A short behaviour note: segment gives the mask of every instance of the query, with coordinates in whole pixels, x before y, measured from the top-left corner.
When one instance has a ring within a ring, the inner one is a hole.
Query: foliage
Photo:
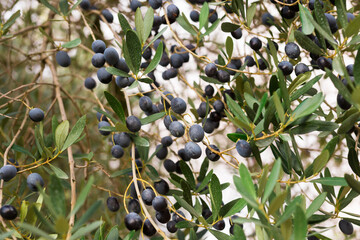
[[[1,57],[0,131],[2,139],[0,155],[5,165],[10,164],[18,168],[16,176],[8,182],[1,170],[0,206],[13,205],[19,214],[11,221],[2,211],[0,239],[140,239],[147,235],[153,239],[230,239],[301,239],[312,236],[316,239],[336,239],[334,232],[341,231],[356,240],[359,235],[348,226],[360,225],[360,215],[348,208],[360,195],[360,168],[358,156],[359,140],[360,99],[357,93],[360,88],[360,21],[358,1],[279,1],[275,0],[245,1],[142,1],[137,8],[138,1],[108,1],[97,4],[93,1],[41,0],[32,6],[15,12],[15,1],[1,3],[0,47]],[[168,212],[157,212],[150,206],[152,198],[140,195],[145,188],[166,199]],[[125,219],[132,210],[128,202],[139,197],[141,227],[137,228]],[[31,189],[26,179],[33,172],[39,173],[45,181],[45,188],[38,183]],[[321,87],[327,80],[337,92],[337,105],[328,102],[329,93]],[[36,121],[27,115],[35,107],[44,110],[45,116]],[[94,40],[102,40],[108,49],[114,48],[116,53],[95,49]],[[285,50],[285,45],[294,42],[301,48],[300,56],[293,58],[296,49]],[[161,224],[158,216],[170,212],[173,219]],[[190,5],[198,19],[194,21],[182,4]],[[95,53],[103,59],[102,68],[95,69]],[[262,44],[259,50],[249,40],[258,36]],[[311,148],[301,146],[312,137],[317,141]],[[193,123],[201,126],[200,133],[189,131]],[[342,220],[340,229],[332,226]],[[225,182],[226,175],[231,175],[231,182]],[[252,52],[245,57],[245,48]],[[146,224],[148,218],[154,229]],[[96,87],[86,84],[96,82]],[[106,36],[111,31],[111,40]],[[142,130],[135,130],[138,124]]]

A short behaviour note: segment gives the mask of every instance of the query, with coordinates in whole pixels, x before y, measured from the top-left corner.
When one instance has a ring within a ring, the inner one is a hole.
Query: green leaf
[[[52,37],[49,36],[42,27],[39,27],[39,30],[41,33],[42,34],[51,42],[54,44],[55,44],[55,43]]]
[[[81,39],[79,38],[77,38],[73,40],[65,43],[61,45],[62,47],[67,48],[72,48],[76,47],[81,44]]]
[[[286,80],[284,75],[283,75],[282,71],[277,71],[277,76],[279,80],[279,84],[280,88],[281,96],[282,99],[284,104],[284,109],[286,113],[290,107],[290,102],[289,93],[286,86]]]
[[[128,235],[123,239],[126,240],[132,240],[135,233],[135,232],[133,229],[132,231],[128,233]]]
[[[161,60],[163,53],[163,44],[161,41],[160,43],[153,58],[148,66],[145,70],[143,74],[144,75],[148,74],[149,73],[155,69],[158,65]]]
[[[50,183],[48,187],[49,189],[49,193],[52,204],[53,209],[58,215],[65,216],[66,212],[65,192],[64,191],[63,187],[60,180],[55,175],[51,175],[51,178]]]
[[[20,152],[29,156],[34,159],[36,159],[34,155],[30,152],[24,148],[18,145],[14,144],[13,144],[11,148],[13,150],[17,152]],[[5,146],[9,146],[9,144],[5,144]]]
[[[159,112],[161,113],[156,113],[144,118],[140,119],[142,125],[144,125],[154,122],[159,119],[163,117],[163,115],[164,117],[166,113],[164,112]]]
[[[293,231],[294,240],[301,240],[306,239],[307,231],[307,223],[303,209],[298,205],[295,211],[293,225],[294,223],[294,233]]]
[[[144,40],[143,36],[145,35],[144,32],[144,21],[142,16],[141,9],[139,8],[137,8],[135,14],[135,25],[138,38],[141,44],[142,42],[143,44]],[[131,49],[132,48],[128,48],[129,52]],[[127,35],[127,32],[126,33]]]
[[[242,163],[240,166],[239,171],[242,183],[244,184],[245,189],[250,196],[255,200],[256,198],[256,193],[254,185],[250,174],[246,166]]]
[[[234,237],[233,240],[246,240],[246,235],[245,237],[244,231],[240,225],[236,224],[234,226],[234,235],[233,233]]]
[[[296,40],[300,46],[311,53],[313,53],[319,55],[323,55],[321,48],[320,48],[309,38],[303,33],[299,31],[295,31],[294,34]]]
[[[186,179],[192,189],[196,189],[196,185],[194,176],[192,171],[188,165],[183,161],[180,161],[180,167],[182,171],[182,172]]]
[[[306,99],[296,107],[292,114],[292,121],[294,121],[302,117],[309,115],[315,111],[317,110],[317,109],[323,101],[324,97],[322,93],[320,92],[314,96]]]
[[[265,203],[273,191],[274,188],[276,184],[280,173],[281,167],[281,160],[279,159],[277,159],[272,169],[266,184],[262,200],[262,203]]]
[[[247,117],[240,106],[227,94],[226,95],[227,104],[232,113],[240,120],[244,122],[248,125],[250,124],[250,123]],[[251,130],[250,126],[245,130]]]
[[[277,51],[275,46],[273,42],[270,38],[267,38],[267,40],[271,56],[273,57],[275,65],[278,66],[278,62]]]
[[[209,228],[209,232],[217,238],[215,239],[222,240],[229,240],[230,238],[230,236],[226,234],[219,231],[214,230],[210,229]]]
[[[246,19],[247,25],[249,28],[256,12],[256,7],[258,4],[256,3],[252,3],[250,7],[246,10]]]
[[[84,129],[86,125],[86,115],[84,115],[78,120],[70,132],[68,136],[65,141],[61,151],[63,151],[77,141]]]
[[[138,74],[140,66],[141,62],[141,51],[142,53],[141,44],[137,34],[132,30],[128,30],[126,33],[126,41],[124,47],[123,45],[124,52],[124,56],[127,64],[134,74]]]
[[[235,199],[229,202],[222,207],[219,212],[219,217],[220,215],[223,219],[224,218],[231,216],[240,212],[247,204],[245,200],[241,198],[237,199]]]
[[[183,228],[193,228],[197,226],[198,225],[192,222],[186,221],[181,221],[177,223],[176,224],[175,226],[180,229]]]
[[[306,9],[305,13],[306,17],[312,24],[315,28],[321,35],[323,37],[329,42],[329,44],[337,46],[337,42],[333,39],[332,34],[331,32],[327,32],[324,28],[315,21],[309,11],[309,10]],[[304,9],[306,8],[301,5],[298,5]]]
[[[35,235],[40,236],[46,239],[56,239],[55,237],[51,236],[47,233],[37,227],[30,224],[23,222],[25,223],[17,223],[18,226],[30,232]]]
[[[142,39],[143,39],[142,43],[145,43],[149,36],[151,32],[153,25],[154,16],[154,12],[152,8],[150,6],[147,11],[144,18],[144,26]],[[139,8],[138,8],[139,10],[141,9]]]
[[[160,180],[159,173],[157,171],[152,165],[148,164],[147,163],[146,168],[150,171],[147,171],[147,174],[151,175],[151,179],[155,182]]]
[[[113,75],[118,76],[127,77],[131,77],[131,75],[125,72],[114,67],[106,67],[106,71]]]
[[[91,232],[101,226],[103,222],[100,220],[101,221],[96,221],[92,223],[77,230],[70,238],[70,240],[74,240],[86,235],[86,234]]]
[[[201,30],[208,22],[209,11],[209,7],[207,2],[205,2],[202,7],[200,12],[199,21],[199,30]]]
[[[358,85],[360,85],[360,52],[358,49],[357,54],[355,60],[354,67],[353,71],[354,71],[355,84]]]
[[[92,185],[94,181],[94,177],[92,176],[91,176],[88,181],[84,188],[83,187],[78,197],[76,203],[70,215],[74,215],[81,207],[85,202],[88,195],[92,187]]]
[[[360,117],[360,112],[354,112],[356,113],[352,114],[345,119],[342,123],[338,130],[338,134],[346,134],[353,126],[354,128],[355,122],[356,124]]]
[[[204,218],[190,205],[183,199],[180,197],[176,195],[173,195],[173,196],[180,205],[181,206],[185,209],[192,215],[197,218],[200,222],[206,226],[208,226],[208,224]]]
[[[58,150],[60,152],[64,144],[69,132],[69,121],[67,120],[65,120],[57,126],[55,133],[55,141],[56,147]]]
[[[156,34],[154,38],[151,40],[147,46],[147,47],[151,45],[155,40],[162,36],[165,31],[166,31],[168,27],[167,26],[163,28],[163,29],[158,32],[158,34]],[[144,51],[146,49],[145,47]]]
[[[64,16],[67,16],[68,14],[69,9],[68,0],[60,0],[59,5],[61,13],[62,12]]]
[[[218,80],[214,78],[200,75],[200,78],[207,82],[217,84],[225,84],[223,83]]]
[[[351,147],[349,148],[348,159],[349,165],[354,173],[359,176],[360,176],[360,166],[358,157],[357,153],[354,148],[355,147]]]
[[[269,146],[275,139],[275,136],[272,136],[264,139],[256,140],[255,143],[257,147],[261,148],[265,148]]]
[[[46,0],[40,0],[40,2],[52,11],[60,15],[60,12]]]
[[[303,197],[302,195],[294,198],[288,205],[285,210],[277,221],[275,225],[275,226],[279,226],[284,222],[291,217],[292,214],[296,209],[301,202],[304,201]]]
[[[348,38],[355,34],[358,34],[360,29],[360,15],[358,15],[355,19],[350,22],[345,29],[345,34]]]
[[[197,193],[202,192],[202,191],[205,187],[206,186],[207,186],[212,177],[213,171],[214,170],[210,170],[208,174],[204,177],[204,180],[203,178],[199,187],[198,186],[196,191]]]
[[[334,186],[348,186],[348,185],[345,179],[341,177],[321,177],[323,178],[315,179],[314,179],[309,182],[312,182],[319,183],[323,185]]]
[[[273,215],[283,204],[287,195],[287,191],[284,191],[276,195],[276,197],[271,200],[270,205],[268,211],[268,215]]]
[[[132,139],[136,146],[138,146],[149,147],[150,145],[148,139],[134,135],[130,135]]]
[[[117,122],[117,121],[113,116],[109,114],[110,113],[102,110],[102,109],[95,107],[94,110],[100,113],[110,119],[111,121],[116,122]]]
[[[25,219],[27,215],[29,208],[28,210],[29,206],[29,202],[24,200],[23,200],[20,207],[20,222],[24,222]]]
[[[346,181],[351,188],[355,191],[360,194],[360,182],[359,182],[352,177],[351,175],[347,174],[345,174],[345,177]]]
[[[114,127],[110,126],[103,126],[105,127],[101,127],[99,130],[107,132],[115,132],[118,130]]]
[[[342,0],[335,0],[335,3],[337,11],[337,20],[339,21],[341,28],[345,29],[347,27],[348,23],[347,19],[346,6],[345,7],[346,2]]]
[[[184,14],[185,13],[181,13],[176,20],[176,22],[180,24],[182,28],[183,28],[192,35],[195,36],[197,35],[198,30],[195,26],[190,23]]]
[[[118,15],[119,22],[124,33],[128,32],[127,31],[132,29],[130,25],[122,13],[119,12]]]
[[[339,75],[343,76],[348,73],[345,71],[347,71],[345,66],[341,55],[343,53],[340,53],[338,54],[334,57],[332,62],[332,66],[335,71],[339,73]]]
[[[9,231],[4,233],[0,233],[0,239],[6,239],[11,237],[15,232],[15,230],[9,230]]]
[[[307,72],[303,74],[301,74],[294,79],[290,84],[288,88],[288,91],[290,95],[298,86],[299,86],[306,81],[311,77],[311,72]]]
[[[236,142],[240,139],[247,140],[247,136],[246,134],[234,133],[231,133],[227,134],[227,136],[231,141]]]
[[[221,26],[221,30],[224,32],[232,32],[238,29],[241,26],[232,23],[230,22],[223,22]]]
[[[52,126],[51,125],[52,129],[53,140],[55,143],[55,132],[57,127],[59,123],[58,124],[57,118],[54,114],[52,118],[52,124],[51,122]]]
[[[326,198],[327,193],[325,192],[322,193],[314,199],[306,210],[306,219],[308,219],[321,207],[324,202]]]
[[[272,99],[275,105],[276,110],[278,117],[282,123],[285,123],[285,113],[282,105],[278,96],[277,92],[274,92]]]
[[[112,227],[105,239],[108,240],[118,240],[119,236],[119,231],[118,226],[113,226],[115,227]]]
[[[206,157],[203,161],[200,168],[200,172],[197,178],[198,181],[203,181],[204,178],[208,169],[209,165],[209,159]]]
[[[103,204],[101,200],[97,200],[96,202],[92,204],[80,218],[76,221],[72,230],[72,232],[74,232],[78,229],[84,224],[89,221],[92,216],[96,213],[99,208]]]
[[[128,168],[124,169],[117,171],[112,174],[111,175],[112,178],[128,174],[132,172],[132,169],[131,168]]]
[[[124,125],[126,122],[125,114],[121,103],[117,98],[116,98],[108,92],[106,91],[104,91],[105,98],[106,98],[109,104],[114,111],[120,119]]]
[[[310,14],[309,10],[302,5],[303,4],[297,4],[299,5],[300,17],[302,25],[302,32],[307,35],[312,34],[314,30],[314,26],[313,25],[308,17]]]
[[[315,174],[319,172],[324,168],[335,150],[335,148],[339,140],[339,136],[335,136],[329,141],[323,150],[318,157],[316,157],[312,165],[313,165],[313,173]]]
[[[233,51],[233,42],[232,37],[228,36],[226,40],[226,45],[225,43],[226,48],[227,56],[228,54],[228,59],[231,59]]]
[[[314,84],[318,82],[321,79],[322,75],[319,75],[315,77],[308,82],[299,89],[294,92],[293,93],[290,98],[291,101],[297,100],[299,98],[304,94],[310,90]],[[291,86],[290,84],[289,88]],[[290,93],[290,90],[289,91]]]
[[[221,20],[219,19],[218,19],[206,30],[207,31],[199,36],[202,38],[203,38],[203,37],[208,35],[214,31],[217,27]]]
[[[348,102],[352,103],[352,97],[349,91],[345,85],[343,84],[341,80],[332,73],[332,71],[326,68],[325,69],[325,70],[327,74],[330,78],[334,85],[339,91],[339,92]]]
[[[306,122],[298,126],[291,129],[291,133],[296,135],[297,134],[304,134],[315,131],[329,131],[329,132],[333,131],[338,128],[338,125],[337,124],[333,122],[321,121],[317,120],[313,120],[313,121]]]
[[[314,12],[317,23],[324,28],[325,31],[330,35],[332,35],[329,24],[326,17],[324,13],[323,7],[320,2],[320,1],[316,0],[314,6],[315,7]]]
[[[73,11],[82,1],[83,0],[77,0],[76,2],[71,8],[69,12],[69,13]]]
[[[50,168],[51,168],[57,177],[61,179],[68,179],[68,176],[64,171],[57,167],[49,163]]]
[[[326,150],[324,151],[323,151],[314,159],[313,166],[313,173],[317,173],[321,171],[324,166],[326,166],[327,163],[330,157],[330,155],[328,151]]]
[[[17,11],[11,15],[11,17],[6,21],[2,27],[2,35],[5,35],[8,31],[10,27],[14,24],[16,20],[21,14],[20,10]]]
[[[180,182],[181,188],[183,192],[183,198],[188,204],[192,206],[192,201],[191,190],[189,185],[185,180],[181,179]]]
[[[145,83],[150,84],[154,82],[151,78],[142,78],[137,80],[140,82],[141,82]]]
[[[209,189],[211,201],[212,209],[212,213],[213,219],[217,219],[218,214],[222,203],[222,193],[219,180],[215,174],[213,174],[211,179]]]

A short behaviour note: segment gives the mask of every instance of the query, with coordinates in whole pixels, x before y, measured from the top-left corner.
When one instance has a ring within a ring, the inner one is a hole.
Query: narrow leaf
[[[301,21],[302,25],[302,32],[307,35],[312,34],[314,30],[314,26],[313,25],[308,17],[310,14],[309,10],[306,8],[301,4],[299,4],[300,16]]]
[[[84,188],[83,188],[78,196],[76,203],[70,215],[74,215],[81,207],[85,202],[90,191],[92,187],[92,185],[94,181],[94,177],[92,176],[91,176],[88,181]]]
[[[125,114],[121,103],[120,101],[108,92],[106,91],[104,91],[104,94],[109,104],[114,111],[123,123],[125,124],[126,122]]]
[[[209,11],[209,7],[207,2],[205,2],[202,7],[200,12],[199,21],[199,30],[201,30],[205,25],[208,21]]]
[[[222,193],[219,180],[215,174],[213,174],[211,180],[209,189],[211,201],[212,209],[213,219],[216,219],[218,215],[222,202]]]
[[[153,25],[154,16],[154,12],[152,8],[150,6],[147,11],[144,18],[144,26],[142,39],[143,39],[142,43],[145,43],[149,36],[151,32]],[[139,7],[138,9],[140,9]]]
[[[323,185],[334,186],[348,186],[348,185],[345,179],[341,177],[321,177],[323,178],[315,179],[314,179],[309,182],[312,182],[319,183]]]
[[[280,173],[281,167],[281,160],[279,159],[277,159],[272,169],[266,184],[262,200],[262,204],[263,202],[264,204],[273,191],[274,188],[276,184]]]
[[[161,60],[163,53],[163,44],[161,41],[160,43],[153,58],[148,66],[145,70],[143,74],[144,75],[145,75],[149,73],[155,69],[158,65]]]
[[[68,135],[69,131],[69,121],[65,120],[67,121],[64,121],[57,126],[55,133],[55,143],[58,150],[58,151],[62,151],[61,150]]]
[[[322,193],[314,199],[306,210],[306,219],[308,219],[321,207],[324,202],[326,198],[327,193],[325,192]]]
[[[86,115],[84,115],[78,120],[70,132],[67,138],[66,139],[61,151],[63,151],[77,141],[84,129],[86,125]]]
[[[124,33],[128,32],[127,31],[132,29],[130,25],[122,13],[119,12],[118,15],[119,22]]]
[[[307,223],[303,209],[298,205],[295,211],[293,225],[294,223],[294,240],[301,240],[306,239],[307,231]]]

